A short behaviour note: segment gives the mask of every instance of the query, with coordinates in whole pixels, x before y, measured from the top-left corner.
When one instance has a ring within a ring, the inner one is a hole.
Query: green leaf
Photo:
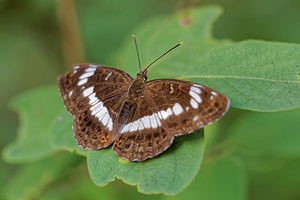
[[[49,158],[44,159],[28,164],[22,166],[18,172],[16,172],[14,176],[10,178],[8,182],[4,187],[4,196],[8,199],[15,199],[19,200],[26,199],[36,199],[40,195],[42,191],[48,184],[57,179],[68,172],[73,169],[80,163],[82,159],[69,153],[61,153]]]
[[[98,151],[89,150],[87,159],[89,172],[91,177],[95,184],[102,186],[112,181],[116,178],[122,179],[126,183],[134,185],[137,185],[139,192],[150,194],[156,193],[175,194],[183,190],[193,180],[199,169],[203,157],[204,145],[204,140],[203,129],[201,129],[192,134],[178,137],[176,137],[172,146],[168,150],[158,157],[142,162],[131,162],[123,160],[117,156],[115,152],[111,148],[107,149],[102,149]]]
[[[63,107],[63,103],[60,99],[58,91],[57,86],[48,86],[35,89],[31,91],[26,92],[18,96],[11,101],[11,106],[19,113],[20,121],[20,125],[18,134],[18,138],[12,143],[7,146],[3,151],[3,158],[8,162],[28,162],[52,154],[54,150],[50,143],[49,132],[51,126],[54,118],[60,110],[57,109]]]
[[[181,11],[169,17],[157,17],[147,22],[136,31],[135,31],[141,56],[142,65],[145,66],[161,55],[172,46],[182,41],[184,43],[175,50],[170,53],[149,69],[149,78],[175,78],[181,76],[183,72],[189,71],[190,68],[195,66],[201,55],[212,49],[223,45],[229,43],[229,41],[218,41],[212,38],[212,30],[213,24],[222,12],[221,8],[217,6],[207,6],[205,7],[197,8]],[[127,66],[125,71],[132,75],[136,75],[138,69],[136,53],[134,45],[131,39],[128,39],[124,46],[121,50],[118,59],[121,61],[119,66]]]
[[[73,118],[71,114],[67,112],[67,111],[64,107],[64,109],[60,111],[55,120],[52,126],[50,136],[51,142],[54,148],[66,150],[70,151],[74,151],[79,154],[85,156],[87,155],[87,150],[86,150],[82,148],[78,145],[73,133],[72,127],[73,123]]]
[[[246,187],[247,185],[246,172],[243,166],[239,160],[233,157],[228,156],[209,162],[204,162],[199,173],[196,177],[192,184],[185,190],[181,193],[173,197],[166,197],[162,200],[178,200],[187,199],[191,200],[206,199],[204,200],[216,199],[220,199],[241,200],[245,199],[246,195]]]
[[[300,136],[299,132],[300,128],[299,120],[300,118],[300,111],[298,108],[297,110],[274,113],[261,113],[249,112],[235,121],[235,125],[231,127],[228,131],[232,134],[230,140],[233,140],[236,146],[236,151],[246,156],[264,156],[288,157],[292,158],[295,157],[299,157],[300,153],[300,144],[299,146]]]
[[[269,42],[255,41],[248,41],[222,47],[211,51],[202,57],[196,67],[192,68],[191,71],[185,72],[180,78],[186,79],[204,84],[212,87],[226,94],[231,100],[231,105],[240,108],[261,111],[276,111],[296,108],[300,106],[300,45]]]

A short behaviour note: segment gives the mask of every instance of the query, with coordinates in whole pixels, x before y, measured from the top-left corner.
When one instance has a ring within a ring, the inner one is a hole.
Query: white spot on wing
[[[112,72],[110,72],[105,79],[107,82],[108,78],[112,75]]]
[[[170,94],[172,94],[174,90],[173,88],[173,84],[170,84],[170,90],[171,88]]]
[[[162,126],[161,122],[157,113],[152,114],[155,116],[157,120],[158,126]]]
[[[201,94],[201,89],[196,87],[193,87],[193,85],[190,89],[190,91],[192,91],[198,94]]]
[[[211,91],[211,94],[216,97],[217,95],[217,93],[213,91]]]
[[[107,109],[106,108],[102,106],[101,110],[97,112],[95,116],[97,117],[100,122],[104,116],[104,114],[108,113],[107,112]]]
[[[90,105],[94,105],[97,101],[99,101],[97,97],[96,96],[95,97],[96,93],[94,93],[90,95],[89,98],[90,99],[89,103]]]
[[[196,87],[205,88],[204,86],[197,84],[192,84]]]
[[[81,66],[78,65],[74,66],[74,69],[79,69],[80,67]]]
[[[180,114],[183,112],[183,109],[179,103],[175,103],[175,105],[173,107],[173,111],[175,115],[179,115]]]
[[[92,94],[94,90],[94,87],[92,86],[88,88],[83,91],[84,98],[85,97],[86,97]]]
[[[96,104],[89,109],[93,112],[90,114],[95,115],[103,108],[103,104],[104,103],[100,102]]]
[[[161,116],[163,119],[167,119],[169,116],[169,115],[166,111],[162,110],[163,111],[160,111]]]
[[[193,119],[193,121],[195,121],[199,119],[199,116],[197,114]]]
[[[144,128],[144,126],[142,120],[139,120],[139,126],[138,130],[143,130]]]
[[[73,92],[73,91],[72,89],[69,93],[69,97],[72,96]]]
[[[102,120],[100,121],[102,122],[104,126],[106,126],[110,118],[109,114],[107,111],[106,113]]]
[[[123,131],[126,132],[130,131],[131,128],[133,124],[132,122],[130,123],[129,123],[126,129],[126,130]]]
[[[84,84],[87,83],[88,79],[87,81],[87,78],[80,80],[77,85],[79,86]]]
[[[113,125],[112,118],[110,118],[108,123],[107,126],[109,130],[109,131],[113,130]]]
[[[130,124],[125,124],[127,125],[123,126],[122,131],[121,129],[120,133],[124,133],[127,129],[129,125]]]
[[[150,119],[151,127],[153,128],[157,128],[158,125],[156,120],[153,114],[152,116],[151,114]]]
[[[88,67],[90,68],[86,68],[85,71],[86,72],[95,72],[96,70],[96,68],[92,67]]]
[[[172,108],[169,108],[165,111],[167,112],[170,117],[173,113],[171,109]]]
[[[196,109],[198,108],[198,103],[192,98],[191,97],[190,103],[193,108]]]
[[[109,131],[113,130],[113,124],[112,119],[109,114],[108,110],[101,101],[99,103],[99,99],[95,96],[97,94],[93,93],[94,87],[92,86],[86,89],[84,92],[86,91],[86,94],[90,94],[89,97],[90,100],[89,103],[93,107],[90,107],[91,114],[96,117],[97,117],[99,121],[101,121],[103,125],[107,127],[109,130]],[[90,88],[91,88],[93,89],[91,90]],[[93,91],[91,92],[89,91]]]
[[[145,116],[141,119],[145,127],[146,128],[150,128],[151,126],[150,121],[150,117],[149,116]]]
[[[120,133],[122,133],[130,131],[132,132],[138,130],[142,130],[148,128],[157,128],[157,127],[162,125],[160,119],[160,118],[164,117],[159,113],[154,113],[150,116],[145,116],[141,118],[136,120],[136,121],[129,123],[123,127]],[[167,112],[165,111],[163,111],[164,115],[166,118],[169,116]]]
[[[89,67],[92,67],[97,68],[97,65],[91,64],[89,64]]]
[[[82,74],[79,78],[80,79],[84,79],[90,77],[94,75],[94,72],[86,72]]]
[[[159,111],[157,114],[157,115],[159,119],[163,119],[161,112]]]
[[[130,130],[132,132],[137,130],[138,128],[139,120],[135,120],[137,121],[134,121],[132,126]]]
[[[202,101],[201,97],[193,91],[191,89],[189,93],[197,102],[201,103]]]

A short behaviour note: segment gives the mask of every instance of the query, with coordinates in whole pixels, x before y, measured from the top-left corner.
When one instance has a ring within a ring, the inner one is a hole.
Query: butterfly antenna
[[[145,71],[153,64],[164,56],[168,53],[173,50],[179,46],[183,44],[183,42],[181,42],[179,43],[173,47],[171,48],[159,57],[152,62],[146,67],[144,71]]]
[[[137,45],[137,43],[135,35],[132,35],[132,37],[134,40],[135,45],[137,54],[139,67],[141,73],[141,65],[139,53]]]

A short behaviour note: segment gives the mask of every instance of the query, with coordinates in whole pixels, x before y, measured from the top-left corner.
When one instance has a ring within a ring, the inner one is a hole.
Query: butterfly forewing
[[[73,115],[80,112],[84,112],[89,104],[88,97],[91,92],[96,94],[96,97],[101,100],[108,98],[124,91],[127,91],[132,79],[128,74],[118,69],[106,66],[101,65],[87,64],[81,64],[77,65],[74,65],[72,71],[59,76],[58,80],[59,84],[60,93],[63,99],[64,103],[66,107]]]
[[[158,80],[149,81],[146,86],[147,88],[145,93],[155,105],[156,112],[158,112],[163,124],[169,133],[176,135],[184,134],[198,129],[215,121],[225,114],[229,107],[230,103],[228,98],[222,94],[206,86],[186,81],[171,79],[156,79]]]
[[[118,128],[116,123],[117,119],[117,115],[121,107],[132,79],[128,74],[120,70],[106,66],[87,64],[80,65],[74,65],[73,70],[59,77],[59,84],[60,92],[66,107],[74,116],[74,121],[73,128],[78,144],[85,148],[97,149],[106,147],[112,143],[118,134]]]

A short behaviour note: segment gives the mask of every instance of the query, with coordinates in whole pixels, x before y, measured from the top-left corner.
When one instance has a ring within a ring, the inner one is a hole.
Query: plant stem
[[[59,23],[61,33],[62,43],[64,55],[64,61],[67,69],[69,70],[74,63],[84,62],[85,59],[83,45],[82,43],[78,20],[77,17],[77,13],[75,0],[57,0],[58,23]]]

